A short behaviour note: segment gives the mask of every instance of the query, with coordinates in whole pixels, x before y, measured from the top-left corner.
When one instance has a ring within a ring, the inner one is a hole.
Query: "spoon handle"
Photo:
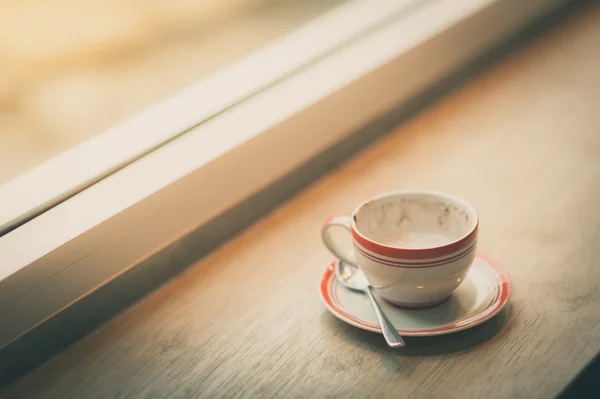
[[[377,317],[385,339],[389,346],[393,348],[402,347],[406,346],[404,341],[390,321],[383,312],[372,291],[372,287],[368,286],[364,291],[370,299],[374,308]]]

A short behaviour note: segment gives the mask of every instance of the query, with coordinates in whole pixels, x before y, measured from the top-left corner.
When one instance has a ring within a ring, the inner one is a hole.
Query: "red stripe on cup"
[[[403,248],[393,247],[378,243],[367,238],[357,231],[353,223],[351,231],[353,238],[358,244],[369,251],[386,257],[411,260],[422,260],[445,257],[469,247],[477,239],[478,223],[468,235],[456,241],[446,245],[428,248]]]
[[[475,243],[470,247],[461,252],[451,257],[436,261],[413,263],[392,260],[380,258],[372,254],[366,252],[361,248],[355,245],[354,247],[356,251],[365,257],[375,262],[380,263],[384,265],[393,267],[410,268],[425,268],[442,266],[456,261],[461,259],[465,257],[475,250]]]

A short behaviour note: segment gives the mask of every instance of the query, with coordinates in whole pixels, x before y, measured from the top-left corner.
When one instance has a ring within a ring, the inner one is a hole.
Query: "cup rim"
[[[379,194],[368,199],[357,205],[351,214],[350,220],[353,239],[366,249],[377,254],[392,258],[401,259],[417,259],[421,260],[438,258],[455,253],[470,246],[475,243],[479,224],[479,216],[475,208],[467,201],[457,196],[434,190],[397,190]],[[410,195],[412,194],[428,195],[448,199],[456,202],[462,205],[474,215],[475,221],[472,228],[470,229],[460,237],[446,244],[421,248],[407,248],[387,245],[370,239],[360,232],[356,224],[356,215],[367,204],[386,197],[401,195]]]

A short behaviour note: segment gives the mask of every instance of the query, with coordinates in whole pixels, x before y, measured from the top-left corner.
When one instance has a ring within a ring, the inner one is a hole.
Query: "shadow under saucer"
[[[348,324],[324,311],[322,319],[323,323],[327,328],[338,329],[340,333],[335,335],[360,348],[376,352],[384,351],[399,356],[417,357],[428,356],[436,356],[464,351],[484,343],[499,334],[507,323],[508,317],[512,310],[510,302],[505,308],[492,318],[480,324],[464,330],[448,334],[423,337],[403,337],[406,343],[406,347],[395,349],[388,347],[383,337],[380,333],[363,330]]]

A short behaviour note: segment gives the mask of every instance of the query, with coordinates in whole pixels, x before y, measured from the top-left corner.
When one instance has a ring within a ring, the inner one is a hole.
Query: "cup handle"
[[[321,229],[322,240],[327,248],[339,259],[344,262],[358,267],[357,263],[354,257],[354,253],[352,248],[345,251],[342,249],[335,243],[330,234],[330,227],[339,226],[346,228],[351,233],[351,220],[349,216],[345,215],[337,215],[329,218],[323,225]]]

